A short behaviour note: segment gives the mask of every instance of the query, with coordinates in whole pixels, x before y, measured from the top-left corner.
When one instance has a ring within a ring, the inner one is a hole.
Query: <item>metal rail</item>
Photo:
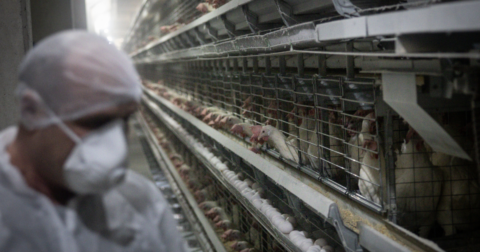
[[[289,51],[293,49],[317,47],[348,39],[358,39],[382,37],[392,37],[396,45],[395,53],[377,53],[368,52],[369,54],[354,52],[318,52],[316,53],[345,54],[355,56],[369,56],[392,57],[404,56],[413,57],[443,57],[480,58],[479,53],[472,52],[466,53],[428,53],[418,52],[419,48],[411,47],[409,35],[415,36],[419,34],[476,32],[480,31],[480,18],[476,12],[480,7],[480,1],[463,1],[434,5],[422,8],[372,15],[317,24],[310,22],[300,24],[261,35],[236,37],[232,40],[179,50],[179,48],[172,50],[166,50],[163,54],[150,53],[151,49],[161,47],[167,41],[232,10],[251,1],[231,1],[221,8],[202,17],[188,25],[129,55],[139,60],[154,56],[162,60],[168,60],[185,58],[214,57],[222,54],[255,53],[282,51]],[[428,45],[435,46],[434,40],[430,39]]]
[[[179,116],[190,122],[192,126],[216,140],[217,144],[232,146],[233,148],[226,147],[231,151],[234,152],[247,162],[251,163],[255,168],[263,172],[270,177],[280,185],[302,199],[304,203],[309,205],[328,221],[335,226],[346,247],[353,252],[357,241],[357,235],[343,226],[343,222],[338,211],[336,204],[332,203],[326,210],[324,204],[320,203],[325,196],[310,188],[303,183],[299,181],[298,186],[291,186],[297,180],[281,170],[268,163],[267,161],[263,162],[260,157],[253,156],[245,149],[219,133],[217,133],[213,130],[188,114],[165,101],[161,97],[156,97],[156,102],[164,108],[170,110],[169,113],[174,113]],[[167,124],[171,119],[169,115],[165,113],[155,104],[150,101],[145,96],[144,104],[152,109],[157,115],[158,119],[162,120]],[[398,244],[386,237],[379,236],[377,239],[382,239],[393,248],[398,248]],[[177,138],[182,139],[182,135],[177,133]],[[175,128],[171,128],[172,132],[176,132]],[[240,154],[245,151],[245,156]],[[271,171],[269,167],[276,169]],[[328,214],[321,214],[320,211]],[[319,202],[321,206],[317,206]],[[389,251],[388,249],[382,251]],[[191,151],[195,151],[193,148]],[[433,250],[437,249],[430,248]]]
[[[159,145],[152,132],[146,124],[144,119],[139,115],[137,118],[147,138],[151,150],[159,163],[161,167],[172,186],[178,188],[177,195],[181,198],[185,199],[185,203],[189,205],[184,205],[184,209],[191,209],[192,213],[201,225],[213,248],[213,251],[223,252],[227,251],[207,219],[205,217],[202,211],[198,206],[193,196],[190,192],[171,162],[167,155]]]

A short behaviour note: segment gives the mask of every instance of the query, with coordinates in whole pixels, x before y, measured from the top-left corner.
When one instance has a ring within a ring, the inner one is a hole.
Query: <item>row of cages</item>
[[[218,8],[231,2],[228,10],[221,11],[216,15],[210,15],[209,19],[178,36],[165,43],[165,48],[162,52],[199,46],[240,37],[264,34],[281,29],[283,27],[290,27],[304,23],[323,23],[353,17],[366,16],[371,14],[389,12],[410,9],[438,4],[444,1],[430,0],[411,1],[395,0],[320,0],[316,1],[306,0],[254,0],[250,1],[244,0],[205,0],[172,1],[158,0],[147,2],[153,7],[148,9],[148,14],[142,14],[138,21],[138,27],[128,39],[123,48],[128,52],[133,52],[142,49],[150,43],[155,43],[163,36],[193,22],[205,14],[213,12]]]
[[[349,199],[364,205],[422,237],[432,239],[440,244],[445,237],[464,239],[476,234],[480,225],[480,191],[475,163],[434,151],[419,135],[382,100],[382,89],[378,76],[372,75],[359,78],[346,78],[343,73],[321,76],[301,67],[293,68],[280,67],[276,69],[260,68],[254,62],[252,68],[242,59],[230,65],[229,60],[210,60],[139,66],[138,69],[143,78],[152,82],[146,82],[146,87],[158,95],[176,103],[179,96],[188,101],[192,101],[195,107],[207,108],[208,114],[199,114],[187,110],[213,127],[226,133],[238,135],[232,124],[217,125],[214,117],[231,118],[235,124],[254,126],[259,125],[262,131],[267,131],[269,137],[239,137],[251,145],[251,150],[278,159],[342,193]],[[472,155],[474,147],[471,110],[461,108],[429,111],[467,152]],[[476,243],[472,238],[465,244]],[[423,92],[422,87],[418,87],[419,92]]]
[[[197,237],[203,231],[200,225],[192,220],[193,215],[192,211],[182,204],[186,200],[182,197],[176,197],[179,195],[179,191],[178,187],[172,187],[166,175],[164,170],[162,170],[162,164],[156,158],[152,150],[149,146],[148,141],[144,136],[141,126],[137,124],[134,124],[134,128],[137,134],[140,138],[140,142],[142,147],[151,172],[153,181],[164,197],[167,201],[172,211],[174,219],[177,221],[177,229],[183,237],[187,245],[190,252],[199,252],[214,251],[209,244],[205,244],[205,238],[201,239]]]
[[[174,135],[162,121],[157,118],[150,108],[142,107],[142,115],[162,149],[167,153],[170,160],[177,170],[189,191],[195,198],[198,204],[228,251],[255,251],[274,252],[291,251],[278,236],[266,229],[258,220],[258,216],[256,216],[240,202],[238,197],[233,194],[223,183],[216,179],[215,175]],[[305,236],[315,241],[321,241],[325,251],[336,252],[344,251],[334,227],[322,219],[293,195],[284,190],[263,174],[245,163],[232,160],[230,155],[225,155],[225,150],[219,150],[215,145],[207,145],[214,155],[218,157],[229,167],[235,167],[234,171],[244,181],[249,181],[256,190],[262,193],[262,198],[267,200],[293,223],[295,229],[303,231]]]
[[[142,47],[168,33],[173,29],[177,29],[184,25],[189,23],[202,16],[202,13],[197,10],[196,7],[201,1],[197,0],[179,1],[170,1],[160,0],[154,1],[150,0],[145,3],[145,5],[139,14],[139,18],[137,26],[138,28],[129,36],[125,50],[130,51],[134,46],[137,48]]]

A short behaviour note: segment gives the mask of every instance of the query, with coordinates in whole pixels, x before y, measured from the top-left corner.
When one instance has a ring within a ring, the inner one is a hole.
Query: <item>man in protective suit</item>
[[[20,122],[18,126],[11,127],[0,133],[0,251],[43,251],[47,252],[106,251],[152,251],[179,252],[184,251],[184,243],[176,228],[176,224],[168,205],[154,184],[125,166],[127,154],[126,123],[129,116],[137,110],[142,93],[139,78],[130,59],[100,36],[80,31],[67,31],[48,37],[35,46],[26,56],[19,68],[19,82],[16,94],[20,104]]]

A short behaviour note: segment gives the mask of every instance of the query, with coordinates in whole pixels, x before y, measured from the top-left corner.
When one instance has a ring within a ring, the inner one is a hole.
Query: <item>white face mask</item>
[[[98,129],[93,131],[81,139],[62,122],[58,123],[59,127],[77,144],[68,157],[64,164],[64,176],[67,186],[74,192],[80,194],[100,193],[106,191],[122,182],[124,179],[126,171],[125,163],[127,155],[127,144],[124,129],[125,121],[118,119]]]

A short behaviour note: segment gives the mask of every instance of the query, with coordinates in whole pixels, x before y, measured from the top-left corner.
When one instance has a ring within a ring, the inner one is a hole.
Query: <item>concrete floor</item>
[[[129,151],[129,155],[128,159],[129,163],[129,168],[139,173],[144,176],[150,180],[152,180],[152,176],[149,165],[146,158],[138,136],[135,131],[133,123],[131,121],[128,139]]]

